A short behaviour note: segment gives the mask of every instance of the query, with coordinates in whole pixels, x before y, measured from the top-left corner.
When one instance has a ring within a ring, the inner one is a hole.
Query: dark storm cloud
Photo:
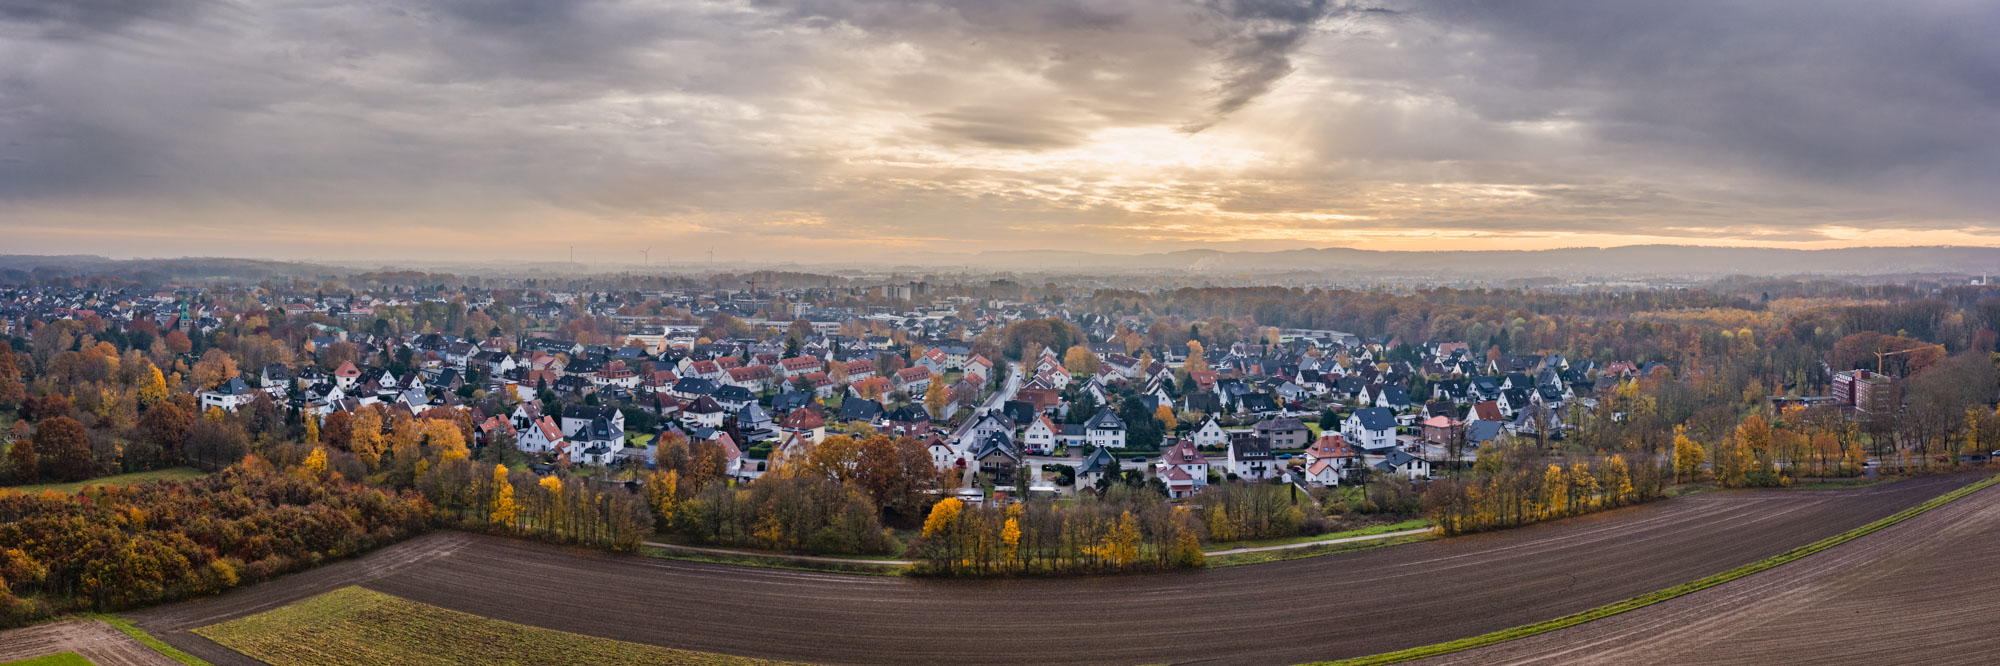
[[[1486,120],[1509,121],[1562,118],[1582,123],[1616,157],[1766,173],[1822,184],[1890,186],[1937,194],[1952,190],[1966,202],[2000,203],[2000,189],[1972,185],[2000,180],[2000,82],[2000,4],[1949,2],[1896,3],[1801,0],[1577,3],[1542,0],[1499,3],[1468,1],[1414,3],[1409,9],[1436,30],[1435,57],[1377,61],[1376,77],[1435,86]]]
[[[103,33],[114,32],[134,23],[145,21],[174,21],[189,18],[204,5],[214,4],[213,0],[0,0],[0,22],[31,27],[42,37],[53,39],[77,39]]]
[[[1825,241],[1827,226],[1985,233],[2000,223],[2000,38],[2000,4],[1935,1],[1900,3],[1795,0],[1656,2],[1350,0],[478,0],[331,2],[312,0],[0,0],[0,230],[43,220],[21,214],[116,202],[142,212],[104,225],[201,218],[212,206],[239,207],[264,224],[300,210],[459,217],[474,232],[491,212],[543,207],[610,220],[665,218],[804,235],[997,238],[1028,228],[1041,246],[1113,236],[1156,219],[1199,230],[1210,214],[1246,233],[1357,226],[1532,233],[1634,234],[1772,242]]]

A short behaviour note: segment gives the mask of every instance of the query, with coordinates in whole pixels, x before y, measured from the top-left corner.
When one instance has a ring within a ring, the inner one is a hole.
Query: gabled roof
[[[816,411],[805,407],[800,407],[787,414],[780,424],[784,428],[790,430],[812,430],[825,426],[824,418]]]
[[[1084,424],[1087,430],[1122,430],[1126,429],[1126,424],[1108,407],[1103,407]]]
[[[1387,408],[1381,407],[1371,407],[1355,411],[1349,418],[1357,419],[1362,428],[1375,431],[1395,429],[1396,424],[1393,412]]]

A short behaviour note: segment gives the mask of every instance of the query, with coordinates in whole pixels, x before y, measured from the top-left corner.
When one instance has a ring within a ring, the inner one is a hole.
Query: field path
[[[1745,664],[2000,664],[2000,638],[1992,619],[2000,615],[2000,485],[1983,490],[1876,533],[1784,565],[1693,594],[1555,632],[1429,660],[1429,664]]]
[[[180,666],[178,662],[158,652],[100,620],[90,619],[74,619],[15,629],[0,631],[0,663],[72,651],[99,666]]]
[[[190,652],[226,665],[245,660],[184,631],[352,584],[419,602],[534,626],[705,652],[822,663],[957,664],[1020,663],[1072,664],[1201,662],[1270,664],[1359,656],[1460,638],[1569,614],[1717,573],[1868,523],[1968,483],[1972,476],[1928,478],[1839,491],[1746,491],[1706,493],[1513,530],[1282,562],[1164,574],[1053,579],[950,581],[800,572],[594,553],[456,532],[426,536],[360,558],[215,597],[130,614],[141,627]]]

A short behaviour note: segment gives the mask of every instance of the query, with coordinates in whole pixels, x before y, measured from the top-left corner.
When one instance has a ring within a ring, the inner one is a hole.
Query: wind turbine
[[[645,265],[650,266],[650,260],[649,255],[650,251],[650,247],[641,250],[642,254],[642,261]]]

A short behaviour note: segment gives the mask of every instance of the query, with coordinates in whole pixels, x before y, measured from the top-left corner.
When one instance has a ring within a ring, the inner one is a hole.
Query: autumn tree
[[[1673,444],[1673,465],[1675,472],[1675,482],[1694,481],[1700,478],[1706,455],[1704,448],[1686,435],[1686,426],[1676,426]]]
[[[1153,417],[1160,422],[1165,431],[1170,432],[1174,431],[1178,426],[1178,421],[1172,408],[1170,405],[1163,403],[1155,410]]]
[[[90,478],[95,474],[96,463],[91,450],[87,432],[81,423],[67,417],[56,417],[37,422],[33,438],[33,448],[39,456],[43,475],[58,481],[77,481]]]
[[[139,360],[142,366],[139,370],[139,378],[135,387],[138,404],[142,407],[151,407],[168,398],[168,387],[164,376],[158,367],[147,361]]]
[[[194,382],[195,390],[210,390],[239,375],[234,358],[220,349],[209,349],[191,369],[190,379]]]
[[[1095,375],[1102,361],[1085,346],[1078,345],[1069,348],[1064,354],[1064,367],[1072,376],[1083,377]]]
[[[32,438],[18,435],[19,428],[25,426],[25,422],[16,422],[17,434],[8,451],[8,457],[12,467],[15,482],[24,484],[33,483],[39,480],[39,458]]]
[[[1208,367],[1205,357],[1205,347],[1198,341],[1191,340],[1187,343],[1188,355],[1183,367],[1190,373],[1207,371]]]
[[[385,447],[385,440],[383,435],[381,414],[379,410],[370,406],[355,411],[351,421],[350,449],[369,469],[374,470],[379,466]]]
[[[515,521],[516,511],[513,486],[508,477],[508,469],[503,465],[494,465],[492,480],[494,488],[489,519],[492,524],[510,528]]]
[[[924,397],[924,404],[934,418],[942,418],[946,406],[949,400],[949,395],[943,384],[942,378],[934,378],[929,384]]]
[[[141,416],[138,426],[143,435],[159,449],[160,460],[170,463],[178,462],[183,456],[190,431],[193,426],[194,417],[171,400],[153,406]]]

